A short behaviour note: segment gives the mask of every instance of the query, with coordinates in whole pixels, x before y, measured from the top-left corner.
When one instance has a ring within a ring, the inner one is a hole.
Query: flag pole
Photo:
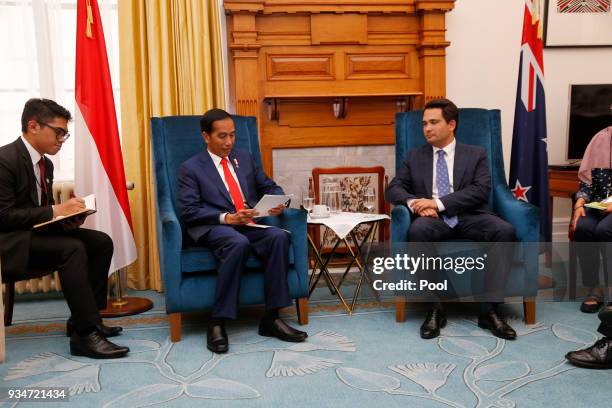
[[[125,291],[123,282],[127,280],[122,278],[127,274],[127,267],[124,267],[117,270],[112,274],[115,285],[115,299],[107,299],[107,305],[106,309],[99,311],[102,318],[111,318],[129,316],[139,314],[150,310],[153,306],[152,301],[146,298],[140,297],[136,297],[124,296]],[[125,186],[129,192],[135,188],[134,182],[128,181]]]

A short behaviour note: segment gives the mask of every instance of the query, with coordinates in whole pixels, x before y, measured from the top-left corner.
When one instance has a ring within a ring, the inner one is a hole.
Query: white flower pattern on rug
[[[224,400],[233,400],[259,398],[261,394],[251,386],[229,379],[212,377],[211,373],[224,359],[255,353],[272,353],[273,357],[265,377],[310,375],[335,366],[342,361],[308,354],[306,352],[321,350],[328,351],[356,352],[355,344],[348,337],[326,330],[313,335],[305,342],[282,348],[261,345],[269,340],[252,334],[240,333],[232,336],[232,344],[244,346],[243,350],[222,355],[214,354],[190,375],[179,375],[167,358],[174,345],[168,338],[163,345],[152,340],[126,340],[121,342],[132,350],[127,357],[116,360],[95,360],[72,356],[66,357],[50,352],[44,352],[20,362],[9,369],[3,380],[7,382],[31,377],[33,382],[19,387],[59,387],[66,388],[70,397],[77,397],[84,393],[96,393],[103,390],[99,379],[101,370],[105,365],[127,363],[148,365],[155,367],[167,382],[146,385],[119,396],[105,404],[105,408],[135,408],[163,404],[183,396],[195,399]],[[8,406],[15,407],[20,401],[0,401],[0,407]],[[35,381],[37,376],[56,372],[56,375],[41,381]],[[155,352],[155,357],[150,357],[150,352]]]
[[[515,408],[516,402],[505,397],[510,393],[533,382],[547,379],[576,368],[563,360],[547,369],[534,373],[528,363],[523,361],[502,361],[494,363],[487,363],[504,352],[506,340],[497,338],[486,332],[477,328],[474,321],[466,320],[466,325],[450,322],[437,340],[438,347],[446,353],[468,359],[468,363],[463,369],[463,380],[468,389],[477,399],[476,408],[496,407],[501,408]],[[425,392],[415,392],[401,389],[401,382],[395,377],[366,370],[348,367],[336,368],[336,374],[341,382],[355,389],[371,392],[382,392],[392,395],[431,400],[454,408],[463,408],[467,406],[443,397],[436,392],[446,384],[448,377],[457,366],[455,364],[421,362],[407,364],[391,365],[389,369],[409,379],[423,388]],[[508,318],[507,322],[514,327],[518,336],[524,336],[549,329],[556,338],[586,347],[596,341],[598,336],[591,332],[562,324],[555,324],[550,327],[542,324],[526,325],[520,318]],[[468,337],[489,337],[496,340],[496,345],[491,349],[466,338]],[[480,386],[484,383],[497,383],[497,387],[492,391],[486,391]]]
[[[340,360],[309,354],[314,351],[357,352],[357,347],[350,338],[332,331],[325,330],[314,334],[306,342],[280,347],[273,347],[278,343],[266,344],[269,340],[247,333],[238,333],[232,337],[232,345],[240,346],[239,351],[213,356],[188,375],[179,375],[167,357],[175,345],[168,338],[163,345],[151,340],[126,340],[121,343],[130,347],[131,353],[124,359],[99,361],[73,356],[68,357],[49,352],[43,352],[20,362],[8,370],[3,380],[8,385],[13,381],[32,378],[31,382],[19,387],[63,387],[68,389],[70,396],[78,401],[80,395],[104,391],[100,379],[100,373],[107,364],[128,363],[155,367],[164,379],[162,383],[145,385],[118,396],[103,406],[108,408],[158,406],[181,397],[204,400],[233,400],[261,398],[260,392],[251,386],[230,379],[214,377],[214,370],[226,359],[257,353],[270,353],[271,363],[265,374],[267,378],[311,375],[341,364]],[[383,392],[392,396],[428,400],[456,408],[466,407],[465,403],[443,397],[439,393],[447,384],[449,374],[462,369],[464,384],[477,400],[475,407],[515,408],[516,402],[506,396],[527,384],[551,378],[574,368],[563,360],[546,369],[534,372],[527,362],[514,360],[490,362],[503,353],[507,343],[476,327],[475,322],[466,320],[462,323],[450,322],[437,340],[438,348],[444,352],[467,360],[465,365],[434,362],[406,362],[390,365],[388,369],[420,386],[423,392],[402,389],[402,382],[394,376],[351,367],[337,367],[334,373],[342,383],[362,392]],[[510,318],[510,322],[520,336],[526,336],[536,332],[549,331],[557,339],[583,346],[591,345],[598,337],[594,333],[562,324],[547,326],[540,323],[528,327],[520,319]],[[483,336],[495,340],[495,346],[491,348],[475,342]],[[16,407],[20,402],[0,400],[0,407]]]

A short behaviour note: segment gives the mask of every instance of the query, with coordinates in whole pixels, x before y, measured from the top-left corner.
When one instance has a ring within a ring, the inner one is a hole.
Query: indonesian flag
[[[113,239],[114,251],[109,274],[132,263],[137,257],[136,248],[132,230],[130,211],[111,81],[104,36],[97,0],[77,0],[76,56],[75,93],[76,102],[75,123],[75,192],[79,197],[95,194],[97,212],[86,219],[85,227],[105,232]]]

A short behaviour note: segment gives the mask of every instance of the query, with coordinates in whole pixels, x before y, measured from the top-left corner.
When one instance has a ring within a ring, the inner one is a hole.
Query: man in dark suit
[[[600,325],[598,331],[605,336],[598,340],[591,346],[585,349],[567,353],[565,357],[571,363],[579,367],[597,369],[612,369],[612,302],[606,307],[599,312]]]
[[[28,269],[58,270],[63,293],[72,312],[67,324],[67,334],[70,338],[70,350],[72,354],[96,358],[114,358],[123,356],[130,350],[107,341],[106,337],[118,335],[122,328],[103,326],[98,310],[106,308],[107,277],[113,252],[113,243],[109,236],[101,232],[80,228],[84,218],[32,230],[34,225],[48,221],[58,216],[70,215],[84,208],[84,201],[79,198],[73,198],[56,205],[52,196],[53,164],[45,155],[55,155],[69,136],[67,125],[72,116],[65,108],[48,99],[31,99],[26,102],[21,118],[22,134],[17,140],[0,148],[0,257],[3,275],[17,278]]]
[[[515,232],[512,226],[492,213],[487,205],[490,188],[490,178],[485,149],[460,143],[455,140],[455,131],[458,125],[458,109],[451,101],[444,99],[431,101],[426,105],[423,114],[423,131],[428,144],[410,151],[399,172],[389,185],[385,193],[386,200],[395,205],[407,205],[412,215],[412,221],[407,238],[409,242],[420,243],[438,242],[450,239],[468,239],[480,242],[515,242]],[[480,327],[488,329],[496,336],[507,339],[516,339],[516,333],[498,314],[497,303],[481,302],[478,323]],[[502,297],[508,271],[508,263],[499,256],[491,257],[485,283],[488,294],[492,297]],[[434,303],[420,330],[422,339],[436,338],[446,323],[446,318],[441,303]]]
[[[297,342],[304,341],[308,334],[288,326],[278,315],[278,310],[291,304],[287,280],[287,273],[289,265],[288,252],[290,240],[289,234],[284,230],[274,227],[264,229],[247,226],[257,214],[252,209],[264,194],[278,195],[283,193],[282,188],[269,179],[247,151],[234,149],[235,137],[234,122],[228,113],[219,109],[212,109],[205,113],[200,122],[203,137],[208,149],[185,161],[180,167],[179,190],[179,208],[181,221],[187,228],[187,234],[195,244],[210,248],[219,261],[218,275],[212,317],[207,330],[207,348],[216,353],[223,353],[228,351],[228,340],[224,325],[225,319],[236,319],[240,278],[251,250],[262,259],[264,266],[264,286],[266,301],[266,310],[259,327],[259,335],[272,336],[286,341]],[[285,207],[281,205],[269,211],[271,215],[280,215]]]

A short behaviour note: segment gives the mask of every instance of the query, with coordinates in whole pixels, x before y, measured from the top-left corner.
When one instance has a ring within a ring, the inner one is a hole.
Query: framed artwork
[[[374,213],[389,213],[388,207],[384,200],[384,191],[385,169],[381,166],[374,167],[347,167],[325,168],[316,168],[312,171],[314,183],[315,197],[315,203],[320,204],[321,202],[323,186],[325,179],[333,178],[339,182],[342,197],[340,202],[342,211],[351,212],[367,212],[364,206],[363,194],[367,188],[373,187],[376,195]],[[324,250],[329,247],[330,249],[334,240],[333,232],[324,227],[318,239],[314,239],[315,242],[319,242]],[[356,237],[360,241],[364,238],[369,228],[369,225],[362,225],[356,231]],[[384,241],[386,233],[385,222],[380,224],[378,237],[375,237],[375,241]]]
[[[544,46],[548,48],[557,47],[597,47],[612,46],[612,0],[546,0],[545,7]]]

